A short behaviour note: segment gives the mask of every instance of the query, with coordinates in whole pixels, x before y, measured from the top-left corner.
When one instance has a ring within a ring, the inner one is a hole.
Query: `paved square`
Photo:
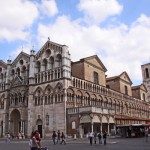
[[[80,139],[74,140],[70,139],[68,140],[66,145],[53,145],[53,144],[51,140],[44,140],[43,139],[42,144],[44,147],[48,147],[49,150],[95,150],[99,149],[106,150],[150,150],[150,139],[149,137],[149,142],[147,142],[146,143],[145,138],[134,138],[130,139],[126,138],[126,139],[117,138],[115,139],[108,139],[108,142],[106,146],[97,144],[90,145],[88,140],[86,139]],[[11,141],[11,143],[6,144],[4,140],[3,142],[1,139],[0,144],[0,150],[28,150],[30,149],[28,145],[28,141],[27,140],[23,141],[19,141],[17,140]]]

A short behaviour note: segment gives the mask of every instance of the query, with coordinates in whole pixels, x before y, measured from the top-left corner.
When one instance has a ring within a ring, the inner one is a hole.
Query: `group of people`
[[[52,137],[54,145],[57,144],[65,144],[66,145],[65,135],[62,131],[62,133],[60,133],[59,129],[56,134],[56,131],[53,131]]]
[[[91,146],[93,144],[93,140],[95,145],[97,142],[97,138],[99,142],[99,144],[103,145],[101,144],[106,145],[107,133],[105,130],[102,134],[101,132],[98,133],[94,132],[96,133],[90,132],[88,133],[87,136],[89,139]]]
[[[45,149],[45,150],[48,148],[42,148],[41,145],[41,140],[39,132],[37,130],[33,132],[32,131],[29,143],[30,149],[32,150]],[[57,144],[62,144],[66,145],[65,135],[62,131],[62,133],[60,133],[59,129],[57,133],[54,131],[53,130],[52,138],[54,145]]]

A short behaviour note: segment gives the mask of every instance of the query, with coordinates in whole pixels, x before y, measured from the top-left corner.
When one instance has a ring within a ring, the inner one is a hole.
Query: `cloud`
[[[22,51],[28,54],[30,54],[30,51],[32,47],[28,44],[25,45],[17,47],[15,51],[11,51],[13,52],[10,54],[12,60],[14,60],[21,52]]]
[[[123,8],[123,6],[119,4],[116,0],[80,0],[80,3],[78,5],[78,9],[83,12],[85,16],[84,16],[86,21],[91,24],[96,23],[100,23],[106,20],[108,17],[120,14],[122,12]]]
[[[41,4],[39,6],[41,10],[41,12],[45,15],[49,17],[51,17],[55,16],[58,12],[57,4],[56,4],[55,0],[42,0]]]
[[[55,23],[46,25],[40,23],[38,29],[38,34],[40,46],[44,44],[49,35],[52,41],[61,44],[65,44],[69,46],[69,52],[70,50],[72,60],[75,61],[88,56],[97,54],[104,64],[108,70],[106,74],[110,77],[111,76],[118,75],[124,71],[127,71],[132,81],[142,82],[141,66],[145,61],[149,59],[150,41],[149,43],[150,31],[149,24],[150,18],[142,15],[129,26],[125,24],[121,24],[117,26],[106,27],[101,28],[100,26],[96,25],[91,25],[86,27],[81,25],[79,20],[72,21],[68,16],[59,16]]]
[[[18,0],[9,1],[11,0],[4,0],[6,1],[1,1],[0,10],[1,10],[0,17],[0,40],[6,40],[11,41],[19,39],[23,40],[24,39],[29,35],[29,30],[28,30],[34,22],[35,20],[38,16],[38,10],[36,4],[30,1]]]

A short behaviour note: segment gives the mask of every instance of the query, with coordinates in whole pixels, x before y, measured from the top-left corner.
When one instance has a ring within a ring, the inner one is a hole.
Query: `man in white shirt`
[[[92,146],[93,142],[93,134],[92,130],[89,134],[90,143]]]

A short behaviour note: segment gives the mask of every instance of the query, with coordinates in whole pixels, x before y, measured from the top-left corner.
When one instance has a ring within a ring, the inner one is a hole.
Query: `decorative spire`
[[[30,51],[30,55],[35,55],[34,45],[32,45],[32,47]]]
[[[7,64],[11,64],[11,58],[10,60],[11,56],[10,55],[7,61]]]

